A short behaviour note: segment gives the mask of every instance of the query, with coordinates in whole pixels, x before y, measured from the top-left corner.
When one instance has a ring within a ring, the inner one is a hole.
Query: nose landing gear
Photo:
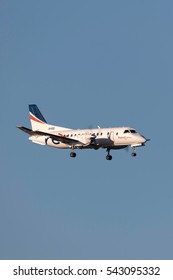
[[[136,157],[137,153],[136,155],[136,147],[132,147],[132,157]]]

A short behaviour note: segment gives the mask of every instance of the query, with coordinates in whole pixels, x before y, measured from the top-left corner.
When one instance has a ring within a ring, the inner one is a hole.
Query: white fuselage
[[[128,146],[142,146],[146,141],[146,139],[132,128],[128,127],[118,127],[108,128],[88,129],[84,129],[80,130],[80,129],[75,130],[69,129],[57,130],[58,127],[49,125],[46,130],[44,125],[43,129],[46,132],[51,133],[55,135],[63,136],[67,138],[71,138],[79,141],[79,144],[75,145],[74,149],[88,149],[92,148],[96,149],[101,148],[120,149],[124,148]],[[29,139],[36,143],[50,146],[58,148],[66,149],[73,148],[72,145],[66,144],[59,141],[53,140],[49,137],[45,136],[41,136],[31,136]]]
[[[17,128],[26,133],[29,134],[29,139],[33,142],[42,145],[44,145],[62,149],[71,149],[70,157],[76,157],[75,149],[96,149],[102,148],[107,149],[107,154],[106,159],[111,160],[113,155],[110,155],[110,150],[115,149],[122,149],[131,146],[132,148],[132,156],[135,157],[136,155],[136,147],[140,146],[144,146],[146,142],[151,139],[147,139],[139,133],[134,129],[129,127],[122,127],[102,128],[98,127],[97,129],[78,129],[76,130],[59,126],[52,125],[47,122],[36,104],[30,104],[29,107],[31,126],[32,129],[22,126],[17,126]]]

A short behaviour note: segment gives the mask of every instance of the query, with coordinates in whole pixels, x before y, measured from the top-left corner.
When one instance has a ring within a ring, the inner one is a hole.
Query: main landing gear
[[[72,151],[70,153],[70,157],[75,158],[76,157],[76,153],[74,151],[74,146],[71,147]]]
[[[110,149],[107,149],[108,155],[107,153],[106,160],[112,160],[112,156],[110,154]]]
[[[132,147],[132,157],[136,157],[137,153],[136,155],[136,147]]]
[[[76,157],[76,153],[72,151],[70,154],[70,157],[75,158]]]
[[[110,149],[107,149],[106,161],[107,160],[112,160],[112,156],[110,154]],[[136,147],[132,147],[132,155],[131,153],[132,157],[136,157],[137,153],[136,155]],[[70,157],[75,158],[76,157],[76,153],[72,150],[70,153]]]

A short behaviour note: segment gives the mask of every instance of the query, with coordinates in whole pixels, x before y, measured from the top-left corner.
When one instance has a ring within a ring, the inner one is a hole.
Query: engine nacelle
[[[81,141],[84,145],[88,145],[96,143],[95,142],[95,140],[96,136],[94,135],[92,135],[88,132],[86,132],[83,136],[82,134]]]

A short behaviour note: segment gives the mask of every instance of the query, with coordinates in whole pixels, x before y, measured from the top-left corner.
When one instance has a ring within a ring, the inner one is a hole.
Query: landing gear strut
[[[75,158],[76,157],[76,153],[74,151],[74,147],[72,145],[72,151],[70,153],[70,157]]]
[[[136,157],[136,147],[132,147],[132,157]]]
[[[106,160],[112,160],[112,156],[110,154],[110,149],[107,149],[108,155],[107,153]]]

